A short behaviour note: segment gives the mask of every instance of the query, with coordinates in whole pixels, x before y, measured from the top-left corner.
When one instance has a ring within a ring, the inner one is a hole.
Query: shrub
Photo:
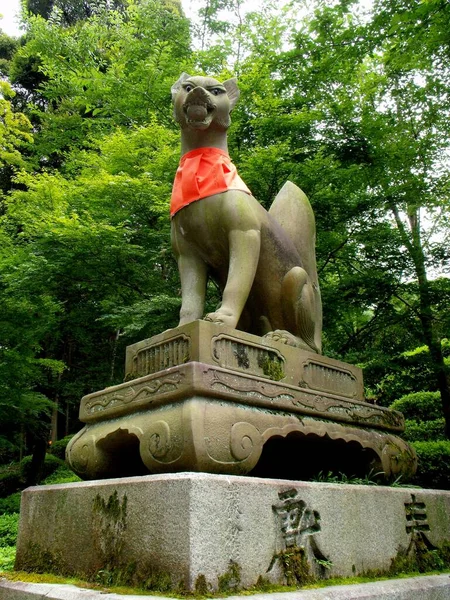
[[[17,465],[16,470],[7,471],[0,474],[0,499],[8,496],[22,488],[22,478],[20,470]]]
[[[20,508],[21,492],[17,492],[7,497],[0,499],[0,515],[5,514],[20,513]]]
[[[446,439],[445,432],[445,421],[443,417],[439,419],[419,422],[414,420],[406,420],[405,425],[405,431],[402,435],[403,438],[411,442],[418,441],[433,441],[444,440]]]
[[[405,419],[419,421],[430,421],[439,419],[443,416],[440,396],[439,392],[416,392],[404,396],[393,402],[389,408],[400,411],[404,414]]]
[[[18,531],[18,526],[19,516],[16,512],[15,514],[5,514],[0,516],[0,547],[4,548],[5,547],[14,546],[16,543]]]
[[[0,571],[11,571],[14,569],[14,565],[16,552],[16,548],[14,546],[10,547],[10,546],[4,548],[0,547]]]
[[[43,468],[42,479],[44,479],[50,475],[54,472],[61,466],[65,464],[62,460],[51,454],[47,453],[45,459]],[[21,475],[23,480],[27,481],[31,468],[32,456],[27,456],[22,459],[21,465]]]
[[[0,463],[3,464],[14,460],[14,458],[18,453],[18,448],[13,444],[7,440],[7,439],[0,435]]]
[[[82,481],[68,466],[62,465],[41,483],[45,485],[56,484],[69,483]]]
[[[412,444],[416,451],[418,456],[418,470],[412,481],[413,484],[428,488],[443,489],[450,490],[450,441],[421,441],[413,442]]]
[[[49,452],[53,455],[57,457],[62,460],[65,460],[65,451],[68,444],[71,439],[72,439],[73,435],[69,435],[53,443],[50,448]]]

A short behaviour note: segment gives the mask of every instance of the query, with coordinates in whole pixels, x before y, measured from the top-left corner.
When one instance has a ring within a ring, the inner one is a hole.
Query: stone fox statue
[[[184,72],[172,88],[175,118],[181,128],[181,159],[174,183],[171,205],[171,239],[181,278],[182,300],[179,326],[203,317],[207,279],[210,275],[222,289],[222,302],[215,312],[206,315],[205,319],[319,353],[321,349],[322,312],[315,257],[315,224],[313,212],[307,197],[298,187],[288,181],[278,194],[268,212],[256,200],[238,174],[228,155],[227,130],[230,124],[230,113],[239,98],[239,92],[235,78],[222,83],[210,77],[190,76]]]

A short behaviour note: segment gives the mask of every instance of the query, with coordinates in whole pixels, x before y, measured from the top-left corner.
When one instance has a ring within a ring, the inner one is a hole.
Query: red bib
[[[171,218],[177,212],[189,204],[200,199],[232,189],[240,190],[251,195],[250,191],[238,174],[236,168],[232,163],[228,153],[223,150],[213,147],[203,147],[190,151],[182,156],[176,174],[173,186],[170,209]]]

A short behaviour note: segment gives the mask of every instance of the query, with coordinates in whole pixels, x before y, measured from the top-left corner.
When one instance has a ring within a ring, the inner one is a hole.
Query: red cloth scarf
[[[189,204],[200,199],[232,189],[240,190],[251,195],[250,191],[238,174],[236,168],[232,163],[228,153],[223,150],[213,147],[203,147],[190,151],[182,156],[176,174],[173,186],[170,209],[171,218],[180,210]]]

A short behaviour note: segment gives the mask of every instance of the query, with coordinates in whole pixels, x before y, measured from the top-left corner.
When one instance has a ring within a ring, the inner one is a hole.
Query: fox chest
[[[218,194],[194,202],[177,213],[171,222],[176,238],[179,242],[181,253],[193,252],[200,256],[207,264],[216,269],[228,268],[229,256],[229,229],[221,209],[222,194]]]

